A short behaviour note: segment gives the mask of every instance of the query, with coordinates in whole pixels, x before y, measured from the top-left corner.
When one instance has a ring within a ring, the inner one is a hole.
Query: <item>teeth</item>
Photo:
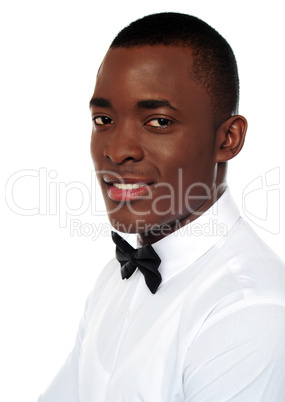
[[[123,183],[113,183],[114,186],[119,189],[124,190],[129,190],[136,189],[142,187],[146,186],[144,185],[146,184],[139,184],[135,183],[131,184]]]

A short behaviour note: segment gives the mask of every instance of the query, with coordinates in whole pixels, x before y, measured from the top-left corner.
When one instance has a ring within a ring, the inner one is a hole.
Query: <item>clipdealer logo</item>
[[[38,169],[26,169],[15,172],[8,179],[6,183],[6,203],[10,210],[16,214],[24,216],[45,215],[57,216],[59,228],[69,228],[71,236],[82,236],[89,237],[94,240],[101,234],[110,234],[111,224],[93,223],[84,223],[78,217],[88,213],[94,216],[107,216],[99,185],[97,180],[95,171],[91,171],[90,183],[88,185],[79,181],[72,181],[68,183],[59,180],[58,172],[43,167]],[[245,215],[252,223],[273,234],[278,234],[280,230],[280,168],[277,167],[253,179],[244,189],[242,193],[242,210]],[[24,203],[23,200],[27,187],[33,190],[28,198],[28,202]],[[204,235],[211,234],[211,230],[205,230],[199,229],[200,233]],[[178,180],[182,181],[182,171],[178,171]],[[212,225],[213,230],[217,231],[217,225]],[[116,208],[120,210],[120,202]],[[131,205],[129,210],[133,213]],[[198,183],[194,186],[203,185]],[[187,191],[189,197],[190,192]]]
[[[242,196],[242,209],[246,217],[253,223],[259,227],[273,234],[278,234],[280,230],[280,169],[281,168],[277,167],[268,171],[263,175],[258,176],[254,179],[244,188]]]

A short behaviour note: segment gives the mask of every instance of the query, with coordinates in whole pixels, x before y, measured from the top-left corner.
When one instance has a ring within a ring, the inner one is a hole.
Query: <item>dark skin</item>
[[[191,52],[183,47],[169,46],[144,46],[130,49],[119,48],[108,51],[98,72],[97,81],[90,105],[93,122],[91,145],[91,153],[98,179],[101,186],[110,222],[116,229],[126,232],[138,233],[142,244],[151,244],[195,219],[215,202],[225,190],[226,162],[238,154],[243,145],[247,127],[246,119],[239,115],[231,116],[216,129],[214,125],[210,98],[205,89],[195,83],[190,77],[192,63]],[[114,188],[114,183],[119,178],[120,183],[145,185],[142,192],[135,190],[134,193]]]

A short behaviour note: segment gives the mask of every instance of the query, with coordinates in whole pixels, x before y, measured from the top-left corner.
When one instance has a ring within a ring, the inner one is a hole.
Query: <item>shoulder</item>
[[[220,252],[222,264],[226,269],[230,278],[233,280],[243,293],[244,298],[252,300],[260,299],[269,300],[277,300],[285,304],[285,265],[275,252],[268,247],[265,243],[241,217],[236,224],[224,239],[216,245],[218,251]]]
[[[214,246],[191,270],[196,273],[195,289],[191,288],[191,294],[200,302],[195,304],[195,309],[200,313],[196,316],[203,318],[200,330],[204,330],[218,322],[227,323],[227,317],[235,319],[244,317],[249,326],[256,321],[250,319],[251,314],[260,322],[268,320],[280,320],[285,323],[285,265],[273,251],[260,239],[243,219],[240,219],[227,235]],[[193,308],[187,303],[185,309],[192,312]]]

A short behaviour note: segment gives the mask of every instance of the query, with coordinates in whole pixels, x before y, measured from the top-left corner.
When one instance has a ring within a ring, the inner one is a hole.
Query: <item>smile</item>
[[[119,189],[124,190],[130,190],[140,188],[146,186],[145,184],[141,184],[133,183],[135,184],[119,183],[113,183],[114,186]]]
[[[139,182],[141,183],[122,183],[114,182],[112,183],[107,183],[108,187],[107,192],[110,199],[114,201],[123,202],[132,201],[143,198],[149,198],[151,193],[150,184]]]

